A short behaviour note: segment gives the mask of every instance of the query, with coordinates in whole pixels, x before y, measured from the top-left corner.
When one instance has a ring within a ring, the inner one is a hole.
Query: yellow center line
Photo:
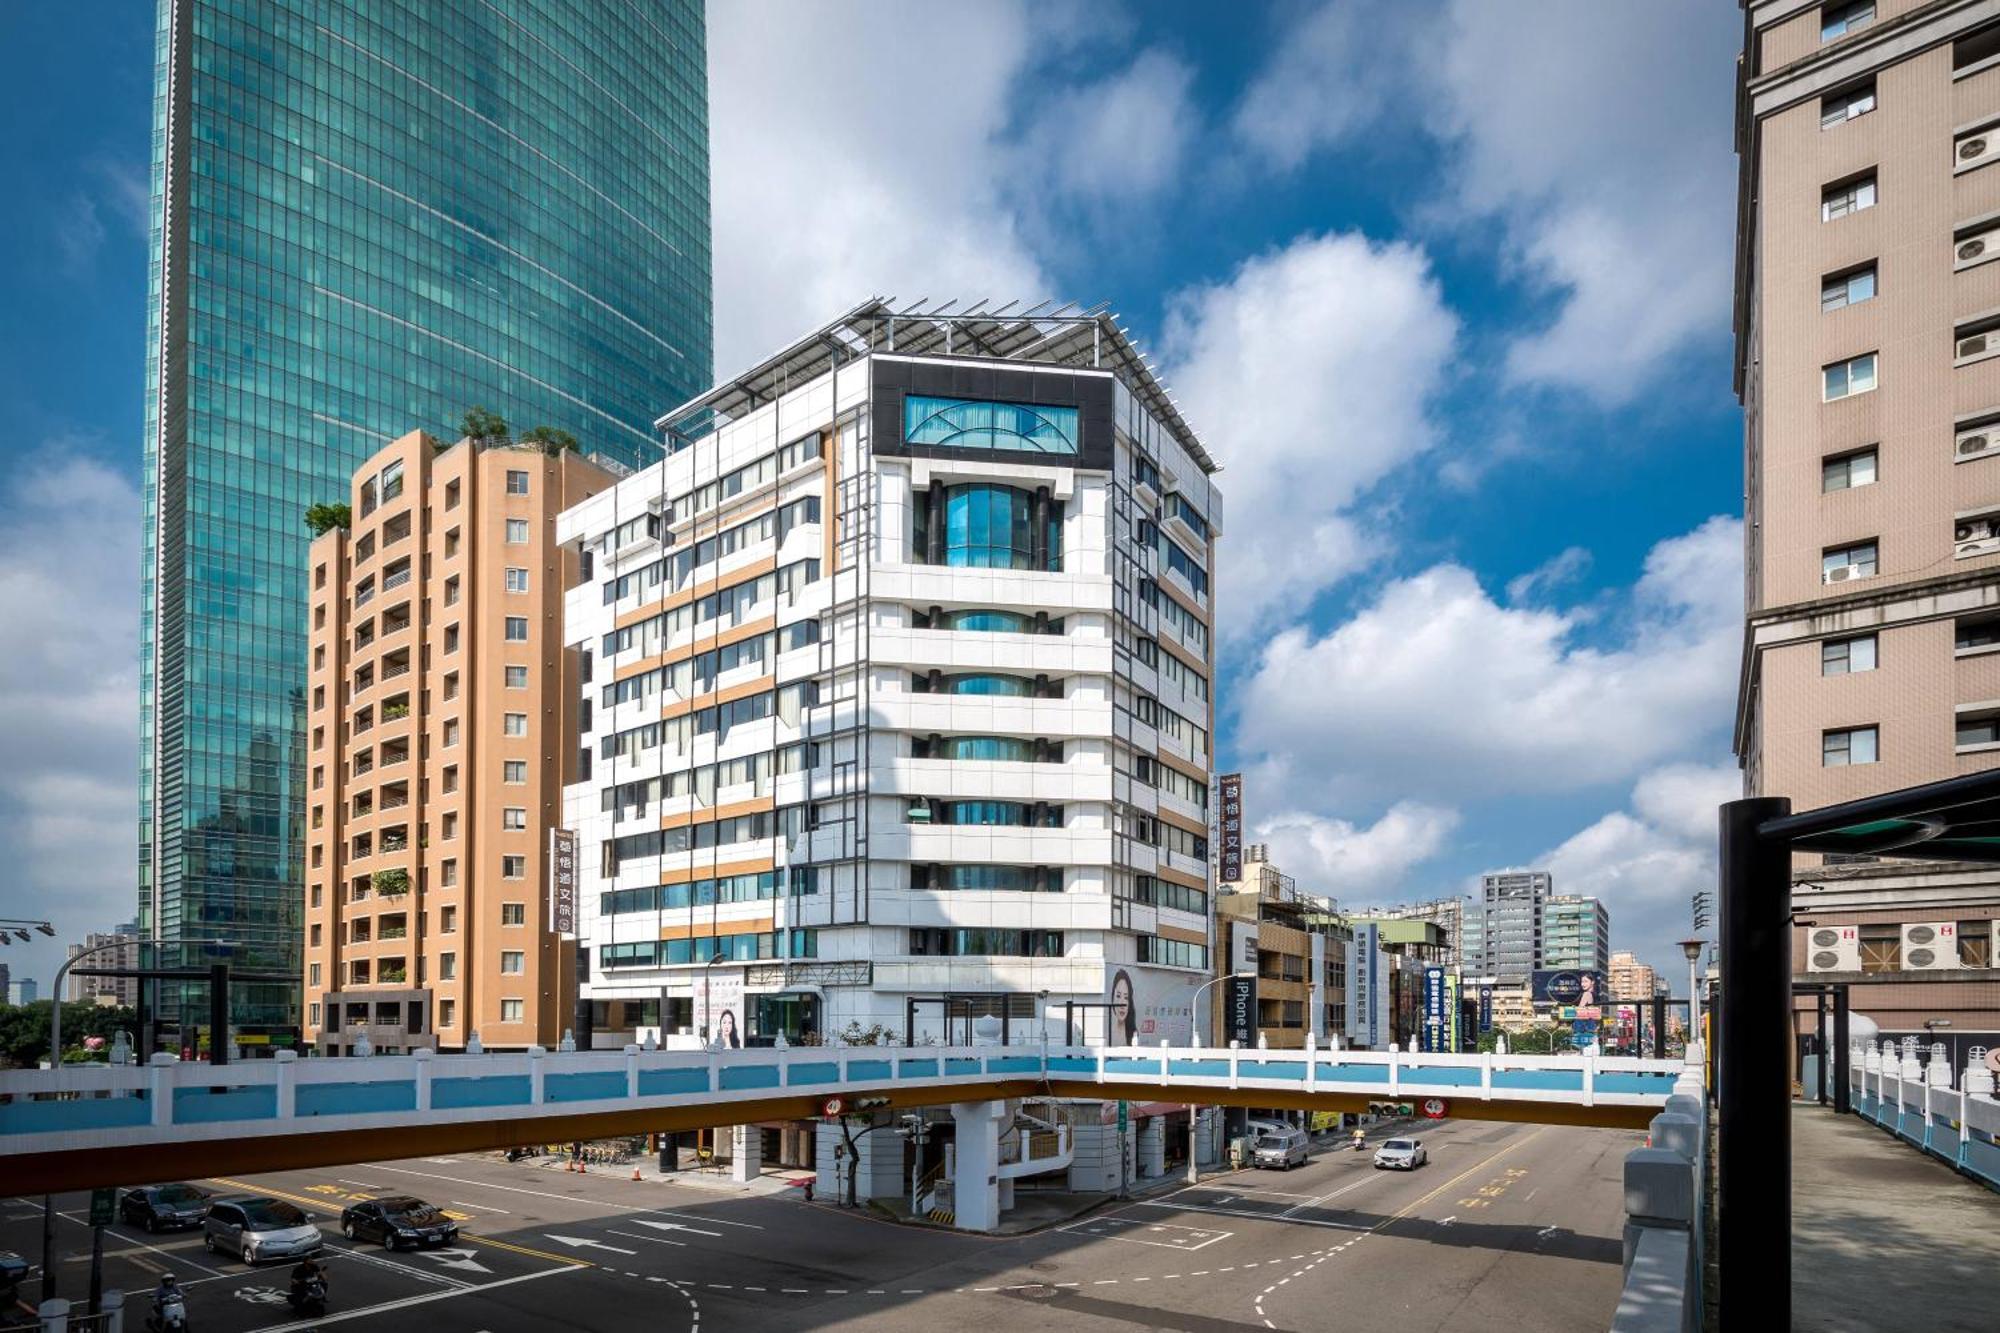
[[[1544,1131],[1544,1126],[1509,1144],[1462,1172],[1446,1181],[1371,1228],[1369,1234],[1379,1232],[1396,1221],[1401,1220],[1413,1211],[1465,1178],[1482,1170],[1495,1161],[1536,1138]]]
[[[460,1230],[460,1238],[533,1257],[585,1268],[597,1267],[595,1263],[573,1256],[544,1251]],[[258,1187],[238,1180],[217,1177],[209,1178],[211,1182],[252,1193],[273,1196],[324,1212],[337,1213],[344,1210],[323,1200],[296,1194],[268,1187]]]

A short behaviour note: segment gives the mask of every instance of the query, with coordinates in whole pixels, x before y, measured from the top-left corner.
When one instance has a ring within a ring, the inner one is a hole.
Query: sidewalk
[[[730,1194],[787,1195],[803,1198],[802,1182],[816,1178],[812,1171],[802,1168],[767,1168],[752,1182],[739,1182],[732,1180],[726,1167],[688,1167],[665,1173],[658,1171],[656,1157],[649,1155],[619,1165],[599,1164],[585,1166],[585,1173],[612,1179],[635,1180],[639,1183],[663,1183]],[[527,1167],[559,1171],[565,1169],[565,1159],[547,1155],[519,1164]]]
[[[1929,1333],[2000,1328],[2000,1196],[1859,1118],[1801,1102],[1793,1104],[1793,1328],[1813,1330],[1879,1330],[1920,1327]]]

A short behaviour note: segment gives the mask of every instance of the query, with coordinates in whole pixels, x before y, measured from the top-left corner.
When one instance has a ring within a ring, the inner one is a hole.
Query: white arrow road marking
[[[447,1247],[436,1250],[418,1251],[422,1257],[443,1266],[481,1273],[490,1273],[494,1271],[473,1259],[477,1251],[469,1248]]]
[[[545,1238],[574,1248],[597,1249],[629,1256],[636,1256],[636,1251],[606,1245],[590,1239],[549,1233],[545,1233]]]
[[[1537,1234],[1537,1239],[1544,1239],[1556,1233],[1560,1228],[1556,1226],[1552,1225],[1541,1229]]]
[[[1439,1221],[1438,1225],[1442,1227],[1450,1225],[1456,1221],[1456,1215],[1451,1215]]]
[[[678,1223],[656,1221],[644,1218],[635,1218],[630,1219],[638,1224],[661,1230],[674,1231],[681,1231],[706,1235],[713,1237],[721,1237],[722,1233],[688,1226]]]

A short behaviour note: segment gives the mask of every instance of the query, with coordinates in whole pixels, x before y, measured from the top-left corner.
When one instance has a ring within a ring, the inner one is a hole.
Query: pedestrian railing
[[[1624,1286],[1612,1325],[1613,1333],[1700,1333],[1703,1316],[1703,1260],[1707,1233],[1704,1204],[1708,1171],[1707,1117],[1700,1048],[1691,1048],[1674,1093],[1650,1124],[1647,1145],[1630,1153],[1625,1160]]]
[[[1985,1062],[1986,1048],[1971,1047],[1964,1070],[1955,1072],[1943,1042],[1925,1049],[1914,1036],[1899,1044],[1884,1039],[1879,1045],[1854,1043],[1848,1064],[1850,1110],[1922,1151],[1938,1157],[1991,1188],[2000,1189],[2000,1101],[1995,1098],[1995,1073]]]

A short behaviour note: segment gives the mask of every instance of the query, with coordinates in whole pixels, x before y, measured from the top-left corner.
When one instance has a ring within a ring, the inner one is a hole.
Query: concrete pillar
[[[738,1183],[747,1183],[755,1180],[761,1173],[762,1130],[753,1125],[731,1126],[731,1179]]]
[[[1011,1177],[1000,1180],[998,1184],[998,1207],[1000,1212],[1004,1214],[1015,1206],[1015,1180]]]
[[[117,1289],[108,1289],[101,1294],[100,1307],[104,1315],[104,1333],[122,1333],[125,1326],[124,1311],[124,1293]]]
[[[904,1198],[908,1193],[903,1171],[903,1141],[887,1130],[858,1136],[859,1160],[855,1176],[856,1202],[865,1202],[874,1198]],[[815,1188],[818,1198],[839,1202],[845,1199],[845,1162],[838,1158],[836,1149],[845,1143],[839,1124],[822,1122],[817,1126],[813,1160],[817,1176]]]
[[[999,1136],[1006,1110],[1004,1101],[952,1103],[951,1110],[955,1125],[955,1151],[953,1200],[956,1226],[967,1231],[990,1232],[997,1227],[1000,1208],[998,1184]]]
[[[1139,1120],[1137,1128],[1137,1173],[1141,1178],[1156,1177],[1165,1174],[1165,1152],[1164,1117],[1152,1116]]]
[[[69,1325],[71,1309],[71,1302],[62,1298],[51,1298],[40,1303],[37,1309],[37,1315],[40,1320],[43,1333],[65,1333]]]

